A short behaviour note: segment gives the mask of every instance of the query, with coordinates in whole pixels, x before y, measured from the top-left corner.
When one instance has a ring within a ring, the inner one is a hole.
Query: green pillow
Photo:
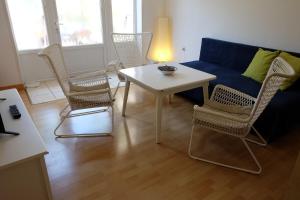
[[[292,77],[285,80],[281,86],[280,88],[281,90],[285,90],[291,86],[292,86],[295,81],[300,77],[300,58],[293,56],[292,55],[285,52],[282,52],[279,56],[289,63],[291,66],[295,71],[295,76]]]
[[[242,75],[253,79],[261,83],[263,82],[272,63],[275,58],[279,55],[280,51],[276,51],[274,52],[268,51],[261,49],[259,49],[252,61],[245,72]]]

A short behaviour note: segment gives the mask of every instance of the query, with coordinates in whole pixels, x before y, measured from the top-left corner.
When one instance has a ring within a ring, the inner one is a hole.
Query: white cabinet
[[[17,200],[22,199],[41,200],[52,199],[50,185],[46,166],[45,164],[44,155],[48,153],[40,135],[27,111],[23,102],[16,90],[0,91],[0,98],[6,98],[7,100],[0,103],[0,111],[5,127],[7,131],[19,132],[20,136],[0,135],[0,200]],[[9,105],[17,105],[23,117],[17,120],[13,120],[9,112]]]

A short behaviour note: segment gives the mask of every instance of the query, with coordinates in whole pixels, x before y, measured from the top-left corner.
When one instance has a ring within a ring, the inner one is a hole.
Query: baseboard
[[[24,84],[19,84],[15,85],[3,86],[0,86],[0,90],[15,89],[17,89],[19,91],[25,90],[25,88]]]

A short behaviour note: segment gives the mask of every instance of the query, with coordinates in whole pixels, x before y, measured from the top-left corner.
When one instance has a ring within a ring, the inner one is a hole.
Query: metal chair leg
[[[246,140],[247,139],[240,138],[250,154],[256,165],[258,169],[256,170],[252,170],[235,166],[233,165],[229,165],[219,162],[217,162],[199,157],[198,156],[194,156],[191,151],[192,147],[192,143],[194,131],[195,126],[193,126],[190,139],[189,147],[188,152],[190,157],[194,159],[198,160],[212,164],[218,165],[224,167],[233,169],[249,173],[254,174],[260,174],[262,170],[262,168],[256,157],[250,148]]]
[[[114,108],[112,105],[111,110],[111,117],[112,131],[111,131],[113,134],[114,130]]]
[[[267,146],[267,142],[266,141],[257,130],[253,125],[252,128],[256,134],[257,136],[261,141],[262,142],[258,142],[258,141],[247,138],[244,139],[249,142],[254,143],[261,146]]]
[[[113,133],[113,128],[114,124],[113,123],[114,111],[113,106],[111,107],[112,111],[112,129],[111,133],[93,133],[75,134],[58,134],[57,131],[61,126],[66,119],[69,118],[81,116],[89,114],[93,114],[101,112],[103,112],[107,111],[107,109],[95,111],[82,113],[78,114],[71,115],[71,112],[73,111],[69,111],[64,117],[63,115],[60,122],[57,126],[54,131],[54,135],[58,138],[67,138],[84,137],[102,137],[111,136],[112,131]]]
[[[169,96],[168,94],[168,100],[169,104],[173,104],[172,103],[174,96],[174,94],[170,94]]]
[[[120,87],[120,83],[122,82],[119,81],[116,89],[113,95],[113,99],[115,99],[115,97]]]
[[[68,107],[69,109],[69,104],[67,105],[60,111],[59,116],[62,116],[64,112],[65,112]]]
[[[108,108],[97,110],[85,112],[78,113],[72,114],[69,113],[67,117],[68,118],[76,117],[81,116],[87,115],[100,113],[104,112],[108,112],[109,110],[109,106]]]

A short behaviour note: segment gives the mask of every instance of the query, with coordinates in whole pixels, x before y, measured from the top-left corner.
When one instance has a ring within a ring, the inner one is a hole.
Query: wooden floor
[[[287,189],[287,184],[299,150],[300,138],[296,131],[285,136],[265,148],[254,145],[250,145],[257,156],[263,167],[263,173],[259,176],[244,173],[190,159],[187,154],[187,149],[191,127],[192,111],[193,105],[185,100],[175,96],[173,104],[164,103],[164,112],[162,145],[155,144],[154,123],[155,100],[152,95],[133,85],[129,95],[126,118],[121,117],[122,100],[123,90],[119,91],[115,106],[115,123],[113,137],[91,138],[56,139],[53,135],[53,130],[59,121],[58,113],[66,104],[66,100],[31,106],[24,91],[21,95],[47,146],[49,153],[46,157],[46,162],[50,178],[53,194],[55,200],[68,200],[85,199],[89,200],[102,199],[131,199],[156,200],[223,199],[282,199]],[[252,162],[240,142],[205,130],[198,130],[199,136],[196,140],[195,154],[201,153],[212,158],[230,160],[240,165],[253,167]],[[87,132],[110,129],[109,122],[109,115],[99,114],[97,115],[78,118],[68,121],[62,130],[81,132]]]

